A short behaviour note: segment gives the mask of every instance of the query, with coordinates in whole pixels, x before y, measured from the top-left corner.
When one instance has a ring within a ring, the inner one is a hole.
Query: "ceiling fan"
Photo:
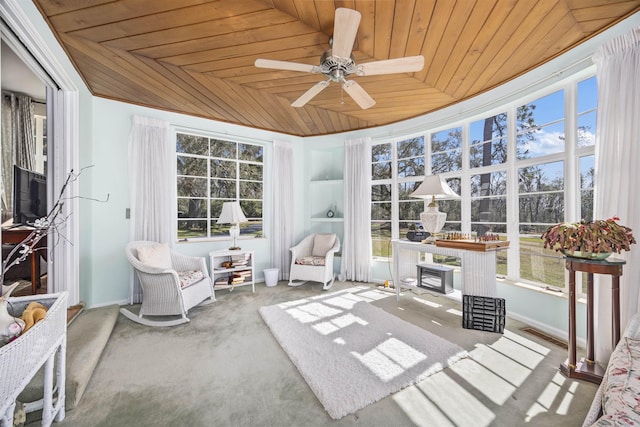
[[[345,8],[337,8],[335,12],[334,33],[331,42],[331,48],[322,54],[319,66],[294,62],[264,59],[256,59],[255,67],[323,74],[329,79],[317,83],[291,104],[294,107],[302,107],[329,85],[331,81],[342,84],[344,91],[363,109],[368,109],[377,103],[356,81],[344,79],[350,75],[365,76],[398,73],[420,72],[424,65],[424,57],[420,55],[372,62],[356,65],[352,54],[352,50],[362,14],[357,11]]]

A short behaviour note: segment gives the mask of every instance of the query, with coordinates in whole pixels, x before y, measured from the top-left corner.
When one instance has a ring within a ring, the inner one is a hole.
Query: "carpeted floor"
[[[567,357],[565,349],[520,330],[526,325],[508,318],[505,334],[499,334],[463,329],[461,325],[461,304],[442,295],[429,293],[418,295],[406,292],[398,303],[394,294],[371,303],[398,317],[460,346],[469,352],[469,357],[413,386],[406,388],[339,420],[331,419],[296,368],[279,345],[258,313],[260,307],[322,294],[321,285],[313,283],[292,289],[282,282],[278,286],[268,288],[258,283],[255,294],[248,288],[217,292],[218,302],[190,310],[191,323],[170,328],[151,328],[136,324],[120,316],[107,346],[81,401],[60,425],[71,426],[440,426],[580,426],[596,389],[595,384],[565,379],[558,371],[558,366]],[[336,282],[332,291],[349,288],[357,284]]]

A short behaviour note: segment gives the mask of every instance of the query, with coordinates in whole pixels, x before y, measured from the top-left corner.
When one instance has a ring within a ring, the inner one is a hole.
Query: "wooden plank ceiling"
[[[640,0],[397,0],[217,0],[33,0],[94,96],[300,136],[324,135],[384,125],[428,113],[464,100],[495,87],[528,71],[566,51],[640,10]],[[357,64],[378,60],[416,55],[424,55],[426,65],[421,72],[362,77],[352,76],[377,102],[371,109],[361,110],[335,82],[302,108],[291,107],[290,103],[325,76],[318,74],[255,68],[254,61],[258,58],[292,61],[318,65],[321,54],[328,49],[333,29],[334,12],[338,6],[358,10],[362,16],[353,52]]]

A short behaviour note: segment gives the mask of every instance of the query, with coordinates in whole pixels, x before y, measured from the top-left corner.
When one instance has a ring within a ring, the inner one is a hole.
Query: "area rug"
[[[358,295],[358,290],[347,290],[260,308],[259,312],[274,336],[332,418],[339,419],[435,373],[465,356],[466,352],[460,347],[397,317],[365,301],[364,297]]]

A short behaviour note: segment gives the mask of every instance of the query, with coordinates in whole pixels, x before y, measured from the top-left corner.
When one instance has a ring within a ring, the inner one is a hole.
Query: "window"
[[[35,170],[40,172],[46,175],[47,173],[47,126],[46,117],[41,115],[36,114],[33,118],[33,127],[35,146]]]
[[[372,191],[371,198],[372,202],[371,213],[371,229],[373,257],[387,257],[391,256],[389,244],[391,237],[391,211],[392,201],[391,197],[392,179],[392,147],[390,143],[386,143],[372,146]]]
[[[241,224],[241,235],[262,236],[263,230],[263,146],[182,133],[177,133],[176,145],[178,234],[179,239],[227,236],[230,224],[216,224],[221,211],[223,202],[238,200],[249,222]]]
[[[511,242],[510,250],[498,252],[496,272],[514,280],[565,289],[565,264],[560,253],[544,248],[540,235],[549,226],[559,222],[593,218],[593,188],[597,101],[597,90],[595,76],[582,80],[567,81],[560,90],[549,91],[531,101],[515,102],[484,118],[465,121],[443,129],[425,130],[423,134],[396,142],[381,142],[373,145],[372,172],[372,228],[374,257],[390,257],[389,241],[393,238],[403,238],[411,224],[417,224],[426,202],[408,197],[422,181],[424,174],[442,174],[452,189],[463,197],[458,200],[438,200],[439,210],[448,214],[444,230],[479,235],[491,233]],[[566,128],[567,123],[576,124],[570,129]]]

